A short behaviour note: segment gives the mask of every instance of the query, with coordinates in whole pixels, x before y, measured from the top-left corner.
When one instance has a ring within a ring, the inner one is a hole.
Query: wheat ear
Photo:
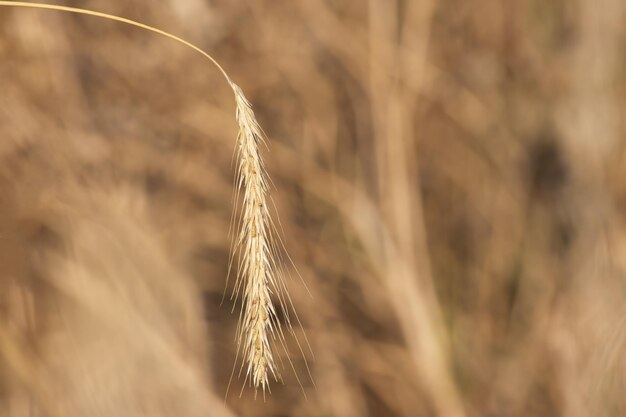
[[[244,360],[247,365],[246,374],[256,388],[262,388],[264,392],[268,386],[268,375],[272,374],[275,379],[279,378],[270,345],[270,336],[276,337],[279,324],[274,305],[270,296],[272,291],[281,289],[276,285],[275,264],[272,248],[269,210],[267,205],[268,183],[266,171],[260,153],[260,144],[264,141],[262,132],[250,104],[239,87],[231,82],[236,101],[236,118],[239,126],[238,143],[237,191],[243,195],[239,232],[234,245],[234,252],[238,252],[240,260],[234,294],[241,294],[244,300],[237,339]]]
[[[271,240],[271,220],[267,206],[268,181],[259,148],[263,140],[262,132],[250,104],[239,87],[233,82],[225,71],[213,57],[198,47],[170,33],[142,23],[114,15],[78,8],[48,4],[7,1],[0,1],[0,6],[6,6],[53,10],[97,17],[124,23],[150,31],[174,40],[196,51],[212,62],[227,80],[233,91],[236,104],[236,118],[239,128],[237,147],[239,157],[236,184],[237,192],[243,194],[240,228],[234,243],[234,252],[238,252],[240,260],[234,295],[243,295],[243,301],[237,334],[238,354],[241,353],[247,366],[246,375],[256,389],[268,390],[268,375],[272,374],[276,380],[279,376],[270,345],[270,337],[283,337],[271,297],[274,290],[282,301],[281,292],[286,291],[285,285],[277,285],[276,259]]]

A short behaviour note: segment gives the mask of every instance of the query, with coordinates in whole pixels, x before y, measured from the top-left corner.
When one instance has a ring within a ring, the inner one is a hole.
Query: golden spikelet
[[[275,332],[279,330],[279,324],[270,294],[281,289],[276,285],[275,264],[272,248],[269,211],[267,204],[268,185],[267,177],[258,146],[263,142],[263,135],[250,104],[239,87],[231,82],[236,101],[236,117],[239,127],[237,148],[238,158],[236,188],[243,196],[239,230],[234,245],[234,252],[239,254],[239,265],[234,292],[235,296],[242,295],[243,301],[241,316],[237,336],[237,343],[246,364],[246,375],[255,387],[265,390],[268,385],[268,375],[272,374],[275,379],[279,378],[270,345],[270,336],[276,336]]]
[[[268,190],[268,180],[259,149],[260,144],[264,142],[263,135],[250,104],[239,87],[233,82],[225,71],[213,57],[200,48],[181,38],[157,28],[125,18],[95,11],[65,6],[37,3],[0,0],[0,6],[21,7],[52,10],[85,15],[112,20],[144,29],[172,39],[201,54],[216,66],[230,85],[234,93],[236,104],[236,118],[239,128],[237,147],[238,156],[236,192],[243,195],[238,231],[234,239],[232,255],[238,257],[238,271],[233,293],[233,297],[243,296],[243,300],[237,332],[237,353],[242,355],[241,371],[246,366],[246,378],[256,389],[269,390],[268,382],[270,373],[277,381],[280,377],[272,352],[270,339],[278,341],[286,351],[285,341],[271,296],[273,293],[284,310],[287,327],[291,325],[289,313],[293,306],[282,278],[278,256],[284,247],[272,238],[275,228],[270,217],[267,204]],[[302,348],[295,338],[301,353]]]

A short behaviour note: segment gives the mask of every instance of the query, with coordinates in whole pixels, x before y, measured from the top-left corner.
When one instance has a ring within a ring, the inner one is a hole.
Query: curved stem
[[[212,62],[219,70],[232,88],[233,83],[227,73],[215,59],[209,54],[200,48],[189,42],[177,36],[149,25],[144,24],[133,20],[105,13],[84,9],[57,5],[37,3],[13,1],[0,1],[0,6],[20,7],[60,11],[92,16],[120,22],[147,30],[172,39],[194,50],[201,54]]]

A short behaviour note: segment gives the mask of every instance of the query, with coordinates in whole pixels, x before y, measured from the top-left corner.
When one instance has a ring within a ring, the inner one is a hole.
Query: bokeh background
[[[230,246],[229,227],[233,206],[233,156],[236,132],[233,96],[218,71],[198,54],[170,40],[119,23],[57,12],[0,7],[0,416],[228,416],[405,417],[626,416],[626,228],[625,222],[626,4],[621,0],[456,0],[240,0],[91,0],[56,2],[125,16],[180,35],[211,53],[247,94],[270,141],[264,156],[275,187],[272,191],[289,256],[289,288],[301,322],[292,330],[302,344],[306,333],[313,355],[289,338],[289,353],[282,353],[284,384],[273,383],[264,401],[236,375],[224,402],[234,362],[238,300],[224,299]]]

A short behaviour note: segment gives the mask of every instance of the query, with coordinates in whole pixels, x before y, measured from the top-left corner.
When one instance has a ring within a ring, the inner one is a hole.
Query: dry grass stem
[[[131,25],[172,39],[196,51],[212,62],[219,70],[228,82],[234,93],[236,104],[236,118],[239,128],[237,147],[238,161],[236,191],[243,194],[241,218],[239,222],[240,227],[233,244],[233,254],[238,253],[238,271],[233,296],[243,295],[243,301],[237,333],[238,352],[243,356],[242,368],[246,365],[246,376],[256,389],[262,389],[264,393],[268,388],[268,375],[271,374],[276,380],[280,378],[270,346],[270,339],[277,340],[286,348],[274,305],[270,296],[274,292],[287,312],[287,299],[292,310],[293,306],[286,290],[277,261],[279,251],[272,238],[275,229],[271,222],[269,211],[267,206],[268,180],[258,146],[263,142],[263,135],[250,104],[239,87],[233,82],[225,71],[214,58],[200,48],[170,33],[139,22],[113,15],[78,8],[46,4],[5,1],[0,1],[0,6],[24,7],[59,11],[98,17]],[[289,316],[285,318],[289,326]]]

